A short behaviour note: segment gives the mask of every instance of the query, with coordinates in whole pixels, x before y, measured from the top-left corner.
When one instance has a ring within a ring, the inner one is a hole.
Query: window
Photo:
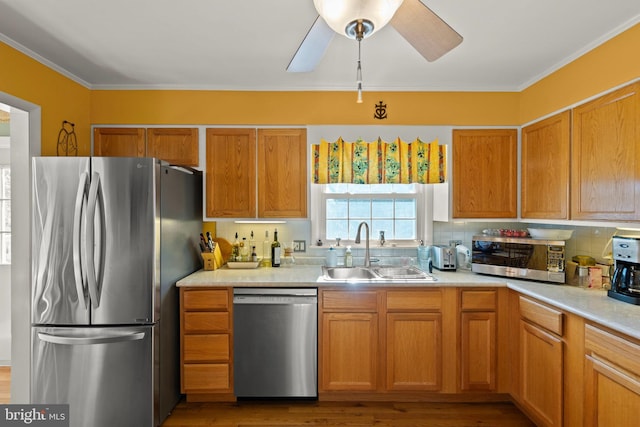
[[[11,264],[11,190],[10,167],[7,165],[0,165],[0,264]]]
[[[370,228],[370,238],[377,241],[380,237],[380,232],[384,231],[385,241],[406,242],[414,242],[422,237],[424,224],[419,219],[424,217],[423,213],[423,186],[416,184],[326,184],[313,187],[318,187],[320,203],[319,234],[325,240],[332,241],[338,238],[344,241],[353,241],[356,237],[358,225],[363,221],[368,223]]]

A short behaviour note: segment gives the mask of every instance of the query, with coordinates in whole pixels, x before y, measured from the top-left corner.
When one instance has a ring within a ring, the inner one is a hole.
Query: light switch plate
[[[293,246],[294,252],[306,252],[306,241],[304,240],[294,240],[293,242]]]

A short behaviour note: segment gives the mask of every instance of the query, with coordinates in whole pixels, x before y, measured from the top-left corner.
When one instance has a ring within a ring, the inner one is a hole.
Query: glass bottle
[[[274,231],[274,240],[271,244],[271,267],[280,267],[281,257],[281,246],[278,240],[278,233],[277,228]]]

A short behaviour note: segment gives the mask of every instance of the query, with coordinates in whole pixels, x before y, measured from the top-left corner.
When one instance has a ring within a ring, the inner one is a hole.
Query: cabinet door
[[[569,219],[570,125],[570,110],[522,128],[521,173],[521,209],[523,218],[564,219]]]
[[[258,129],[258,214],[259,218],[275,218],[280,217],[307,218],[307,189],[308,185],[307,168],[307,146],[306,129]]]
[[[460,218],[515,218],[517,214],[517,129],[484,129],[482,130],[453,130],[453,217]]]
[[[387,317],[387,389],[392,390],[417,390],[440,391],[442,386],[442,318],[440,313],[389,313]]]
[[[159,158],[171,164],[176,165],[193,167],[197,167],[199,163],[198,158],[199,151],[198,140],[198,128],[151,128],[147,130],[148,135],[147,156]]]
[[[522,404],[530,411],[539,425],[548,426],[562,426],[563,390],[563,345],[560,339],[531,324],[520,320],[520,380]]]
[[[327,391],[347,390],[356,391],[372,391],[377,388],[378,342],[378,315],[373,313],[323,313],[322,319],[321,342],[321,360],[320,373],[322,390]]]
[[[497,361],[496,348],[496,312],[462,312],[461,317],[461,389],[465,391],[472,391],[476,390],[491,391],[496,389],[496,365]]]
[[[256,214],[256,129],[244,128],[242,129],[207,129],[206,136],[206,216],[211,217],[254,218]]]
[[[573,115],[573,125],[571,197],[571,219],[640,220],[640,146],[638,142],[640,138],[640,83],[635,83],[575,108]]]
[[[93,156],[118,157],[146,157],[146,132],[144,128],[94,128],[93,151]]]

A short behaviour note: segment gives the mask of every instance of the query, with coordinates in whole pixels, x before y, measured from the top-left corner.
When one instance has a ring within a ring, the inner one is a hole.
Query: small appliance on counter
[[[612,252],[614,263],[614,270],[613,277],[611,281],[611,288],[608,292],[608,296],[618,300],[637,305],[640,305],[640,237],[636,236],[631,237],[627,236],[614,236],[612,239]]]
[[[439,270],[456,270],[457,266],[457,253],[456,248],[452,246],[440,245],[435,245],[431,247],[432,253],[432,261],[433,267]]]
[[[550,240],[521,237],[508,237],[485,235],[480,235],[472,237],[472,271],[478,273],[517,278],[559,283],[565,283],[565,240]]]

